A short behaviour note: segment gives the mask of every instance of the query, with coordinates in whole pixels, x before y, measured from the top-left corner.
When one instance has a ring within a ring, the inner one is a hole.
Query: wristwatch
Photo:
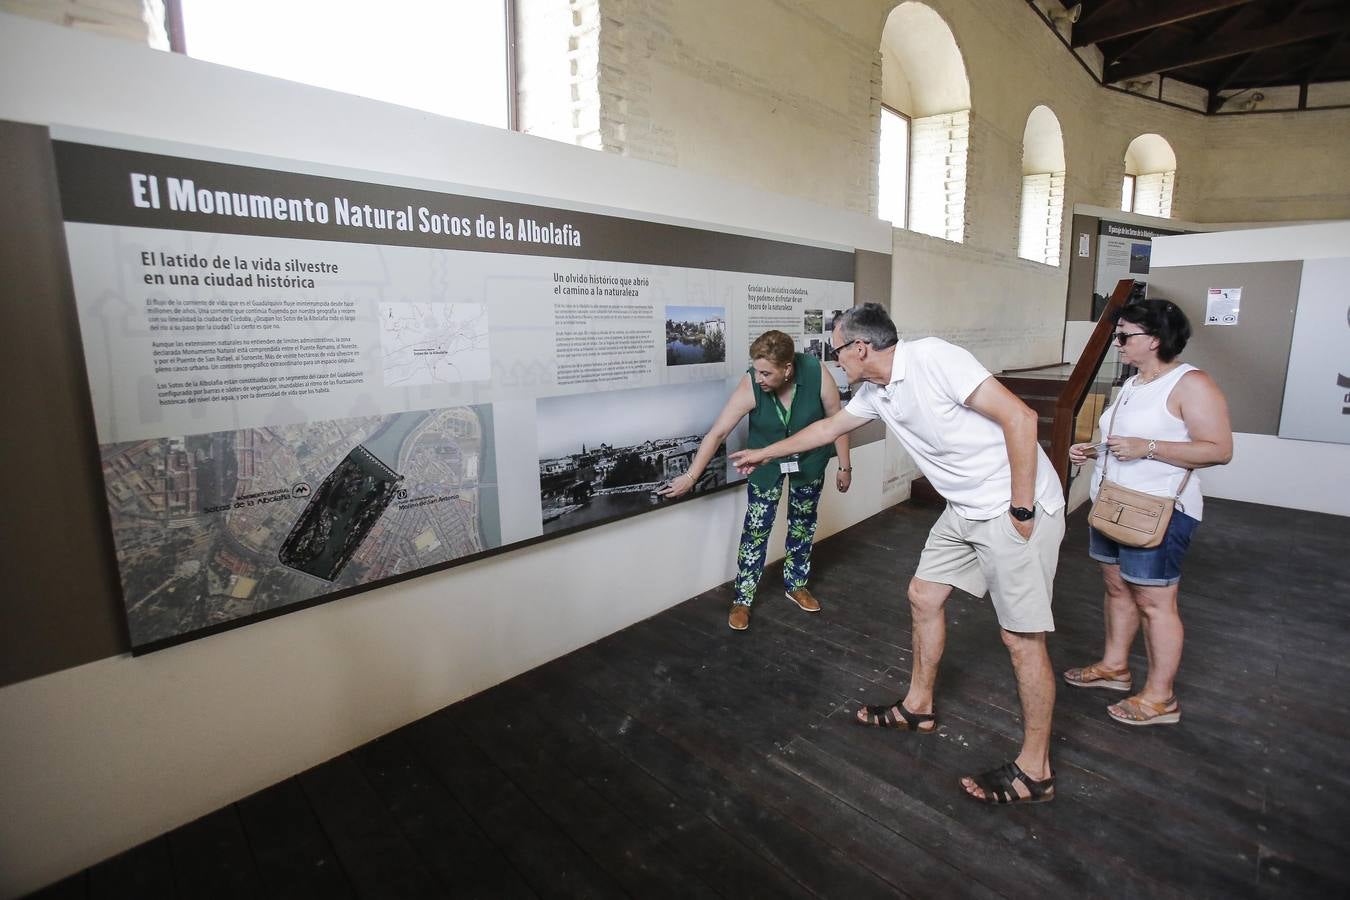
[[[1033,519],[1035,515],[1035,509],[1010,505],[1010,512],[1013,517],[1019,521],[1029,521]]]

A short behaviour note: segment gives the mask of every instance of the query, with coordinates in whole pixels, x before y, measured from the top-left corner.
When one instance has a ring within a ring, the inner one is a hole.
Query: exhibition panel
[[[57,133],[53,153],[113,536],[132,646],[141,652],[661,506],[656,490],[688,467],[700,439],[745,368],[748,343],[765,330],[779,328],[824,361],[844,397],[849,387],[827,352],[831,315],[853,303],[853,251],[553,206],[546,199],[471,195],[372,173],[317,174],[301,164],[110,136],[104,141]],[[723,448],[696,488],[701,494],[739,480]]]

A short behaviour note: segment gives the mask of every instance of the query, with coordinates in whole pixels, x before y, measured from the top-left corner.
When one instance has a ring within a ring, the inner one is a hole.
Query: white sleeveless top
[[[1142,386],[1137,384],[1137,374],[1125,383],[1115,403],[1104,411],[1099,421],[1103,441],[1107,438],[1116,406],[1113,434],[1125,437],[1135,437],[1162,442],[1190,442],[1192,438],[1183,421],[1168,411],[1167,402],[1174,387],[1186,373],[1197,370],[1195,366],[1183,363],[1167,374]],[[1187,470],[1159,460],[1138,459],[1121,462],[1112,457],[1108,469],[1111,480],[1126,487],[1159,496],[1174,497]],[[1197,521],[1202,518],[1203,502],[1198,471],[1193,471],[1179,500],[1178,509]],[[1095,501],[1099,490],[1106,453],[1098,452],[1090,492]]]

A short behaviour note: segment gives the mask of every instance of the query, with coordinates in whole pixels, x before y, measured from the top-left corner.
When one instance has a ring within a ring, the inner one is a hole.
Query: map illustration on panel
[[[479,553],[499,545],[495,484],[482,484],[481,475],[493,454],[490,406],[466,406],[128,442],[102,447],[103,470],[133,646],[139,646],[303,602],[316,597]]]
[[[484,305],[468,303],[418,303],[383,303],[379,305],[381,346],[384,384],[391,386],[408,386],[490,380],[491,374],[488,339],[488,319]]]

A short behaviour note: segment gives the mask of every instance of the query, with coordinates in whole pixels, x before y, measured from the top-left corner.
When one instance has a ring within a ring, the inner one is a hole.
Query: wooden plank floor
[[[955,594],[938,694],[939,733],[924,737],[850,724],[858,702],[888,702],[903,691],[911,652],[903,590],[937,510],[901,505],[818,545],[812,582],[826,609],[814,617],[800,612],[776,590],[778,571],[766,575],[750,631],[736,634],[724,625],[730,589],[719,588],[192,823],[43,891],[41,897],[829,897],[1321,897],[1350,895],[1350,692],[1350,519],[1211,500],[1186,565],[1181,600],[1187,643],[1178,689],[1185,715],[1180,726],[1132,730],[1107,720],[1103,708],[1118,695],[1060,687],[1053,750],[1060,792],[1054,804],[999,809],[964,799],[956,780],[1015,756],[1021,727],[1010,667],[989,603]],[[1084,511],[1070,519],[1056,586],[1057,631],[1050,644],[1056,670],[1094,660],[1101,641],[1100,576],[1087,555]],[[1140,641],[1135,676],[1145,671]]]

